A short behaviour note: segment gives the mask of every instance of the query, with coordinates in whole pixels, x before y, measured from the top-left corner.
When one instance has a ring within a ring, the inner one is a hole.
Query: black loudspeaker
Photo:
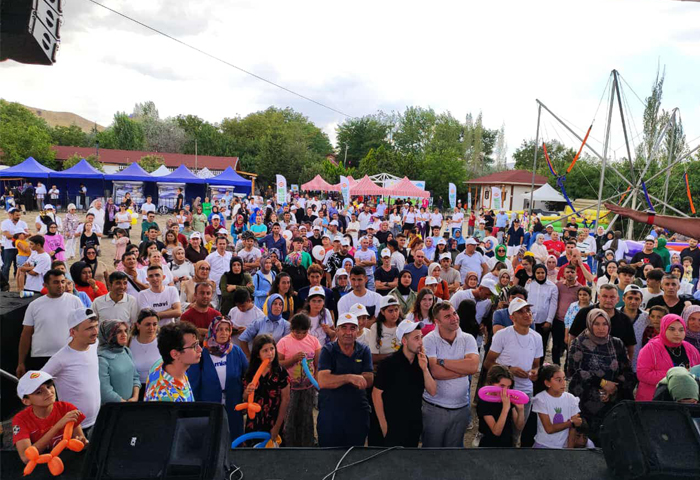
[[[600,432],[600,437],[605,458],[607,465],[618,477],[632,479],[700,478],[700,405],[683,404],[675,402],[645,402],[623,401],[612,409],[604,419]]]
[[[221,404],[201,402],[189,403],[157,402],[126,402],[106,404],[102,406],[93,431],[82,474],[83,479],[135,480],[140,479],[219,480],[224,478],[227,470],[227,452],[231,449],[226,412]]]
[[[0,4],[0,57],[0,61],[11,59],[21,63],[50,65],[55,63],[60,41],[60,29],[62,22],[63,0],[3,0]]]

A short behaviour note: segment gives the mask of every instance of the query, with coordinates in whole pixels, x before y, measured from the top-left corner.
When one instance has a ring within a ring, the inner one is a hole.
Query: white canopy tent
[[[171,172],[165,165],[160,165],[155,171],[151,172],[151,176],[162,177],[168,175],[173,172]]]
[[[207,167],[204,167],[195,174],[200,178],[205,179],[211,178],[215,176]]]
[[[533,209],[537,202],[567,202],[563,195],[556,191],[553,187],[546,183],[541,187],[535,190],[533,194]],[[529,203],[530,197],[530,192],[527,192],[520,195],[525,199],[525,204]]]

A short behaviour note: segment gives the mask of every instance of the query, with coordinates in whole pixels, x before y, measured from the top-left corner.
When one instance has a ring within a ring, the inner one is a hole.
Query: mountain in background
[[[73,113],[67,112],[56,112],[24,105],[24,106],[37,116],[44,119],[50,127],[61,126],[68,127],[74,124],[81,128],[84,132],[89,133],[96,124],[97,131],[102,131],[106,128],[102,126]]]

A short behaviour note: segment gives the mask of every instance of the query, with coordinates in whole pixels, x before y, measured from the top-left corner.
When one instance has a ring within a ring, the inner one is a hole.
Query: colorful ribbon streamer
[[[641,183],[644,194],[650,210],[653,212],[655,212],[655,210],[652,204],[648,193],[647,188],[644,181],[641,182],[643,183]]]
[[[570,173],[570,172],[577,161],[586,143],[592,129],[593,124],[591,124],[584,138],[581,146],[578,152],[571,163],[567,169],[566,174]]]
[[[557,173],[554,169],[553,165],[547,151],[546,145],[543,141],[543,148],[545,159],[549,168],[552,173],[553,176],[558,177]]]
[[[684,175],[684,182],[685,180],[687,194],[690,205],[690,207],[692,214],[695,214],[696,212],[692,199],[691,193],[688,176],[687,171]]]

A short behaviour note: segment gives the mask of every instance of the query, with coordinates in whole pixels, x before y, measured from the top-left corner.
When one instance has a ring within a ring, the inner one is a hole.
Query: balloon
[[[278,448],[282,441],[281,437],[278,435],[275,440],[270,439],[266,444],[265,442],[264,448]]]
[[[254,439],[258,439],[264,442],[268,441],[271,437],[270,433],[266,432],[250,432],[237,438],[232,442],[231,447],[233,449],[240,445],[248,440]],[[255,447],[257,448],[261,448],[265,447],[263,442],[263,447]]]
[[[70,422],[66,424],[64,429],[63,440],[70,440],[72,437],[73,432],[74,428],[74,422]]]
[[[63,473],[64,469],[64,465],[60,457],[52,457],[48,464],[49,471],[53,476],[57,476]]]
[[[58,456],[65,449],[68,444],[67,440],[63,439],[51,450],[50,454],[54,457]]]
[[[315,259],[319,261],[322,261],[325,257],[326,252],[324,247],[320,245],[315,245],[312,250],[312,254]]]
[[[236,405],[235,410],[242,410],[247,409],[248,418],[253,419],[256,413],[260,412],[261,408],[260,405],[254,402],[254,392],[251,392],[248,397],[248,401],[243,403]],[[269,359],[264,359],[255,374],[251,384],[258,386],[259,379],[262,374],[269,363]]]
[[[82,451],[85,445],[84,443],[79,440],[75,439],[70,439],[68,442],[68,449],[74,452],[78,452]]]
[[[32,473],[35,468],[37,464],[36,462],[32,460],[33,461],[28,462],[23,471],[23,475],[26,476]]]
[[[309,368],[307,359],[304,357],[301,361],[303,370],[307,377],[314,387],[318,390],[320,390],[319,384],[318,383],[311,373]]]
[[[28,459],[32,461],[36,461],[39,457],[39,453],[35,446],[29,446],[25,451],[25,455]]]
[[[49,462],[53,457],[49,454],[42,454],[37,458],[36,463],[40,464],[44,464]]]
[[[501,395],[502,387],[494,385],[491,386],[485,386],[479,389],[478,394],[480,399],[492,403],[501,403]],[[512,403],[525,405],[529,402],[529,397],[522,391],[512,389],[508,389],[508,394]]]
[[[287,230],[286,230],[282,232],[282,237],[286,239],[285,240],[289,241],[292,239],[293,235],[291,231]]]

